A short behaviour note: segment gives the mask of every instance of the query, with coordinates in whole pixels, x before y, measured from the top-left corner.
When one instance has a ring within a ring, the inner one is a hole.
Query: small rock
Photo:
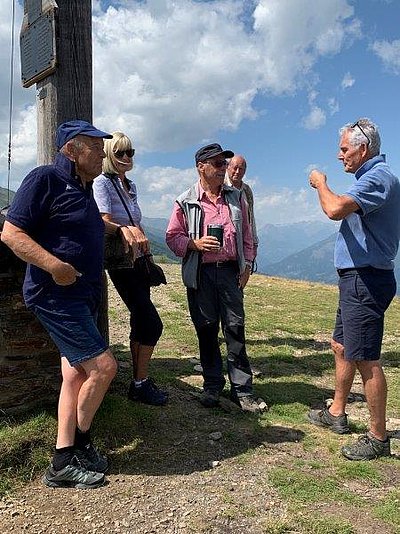
[[[211,468],[215,468],[220,465],[220,462],[218,461],[211,461],[210,460],[209,465]]]
[[[194,370],[197,372],[202,373],[203,371],[203,369],[201,365],[198,364],[194,366]]]
[[[214,441],[220,440],[222,437],[222,433],[218,431],[214,432],[209,434],[209,438]]]

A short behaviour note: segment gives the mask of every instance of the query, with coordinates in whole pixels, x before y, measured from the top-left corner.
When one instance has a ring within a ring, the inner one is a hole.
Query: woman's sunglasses
[[[114,156],[118,158],[123,158],[125,154],[130,158],[132,158],[133,157],[135,153],[135,149],[131,148],[131,149],[122,150],[113,152]]]

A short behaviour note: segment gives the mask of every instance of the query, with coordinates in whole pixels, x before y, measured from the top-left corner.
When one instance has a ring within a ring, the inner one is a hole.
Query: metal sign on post
[[[22,85],[27,88],[53,73],[56,69],[56,16],[57,4],[52,0],[25,0],[24,18],[21,30],[20,37],[21,73]]]

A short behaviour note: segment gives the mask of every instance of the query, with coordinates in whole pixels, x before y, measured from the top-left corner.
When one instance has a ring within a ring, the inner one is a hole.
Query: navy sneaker
[[[165,392],[160,390],[151,378],[147,378],[146,380],[139,385],[136,385],[134,381],[131,382],[128,394],[128,398],[133,401],[138,401],[150,405],[161,406],[166,404],[168,400],[168,394]]]
[[[99,473],[105,473],[109,468],[109,462],[107,458],[99,453],[91,442],[82,449],[76,447],[74,453],[81,463],[87,470],[92,471]]]
[[[72,457],[70,464],[57,472],[52,465],[49,466],[44,475],[42,481],[46,486],[56,488],[74,487],[80,489],[90,489],[99,487],[103,485],[105,481],[105,474],[88,470],[75,455]]]
[[[219,394],[217,391],[205,390],[201,393],[200,400],[200,402],[204,407],[208,408],[215,407],[219,405]]]

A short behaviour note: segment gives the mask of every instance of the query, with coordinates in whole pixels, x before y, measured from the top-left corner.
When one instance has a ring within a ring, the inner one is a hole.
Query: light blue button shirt
[[[93,181],[93,194],[100,212],[112,215],[113,222],[123,225],[131,225],[130,219],[110,178],[104,175],[101,175]],[[137,199],[137,191],[136,186],[130,179],[128,182],[130,188],[129,193],[124,188],[120,179],[115,176],[114,181],[122,195],[129,210],[135,226],[139,226],[141,221],[142,215]]]
[[[336,241],[334,259],[335,268],[339,269],[371,266],[380,269],[394,269],[394,259],[397,254],[400,236],[400,184],[386,163],[384,155],[379,155],[365,162],[355,173],[356,181],[346,194],[354,199],[360,208],[357,212],[351,213],[342,221]]]

